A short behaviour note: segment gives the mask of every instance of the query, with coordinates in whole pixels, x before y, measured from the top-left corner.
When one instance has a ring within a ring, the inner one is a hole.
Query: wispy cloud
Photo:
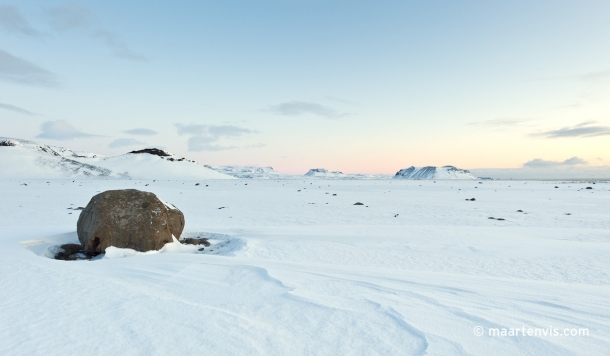
[[[213,137],[209,136],[193,136],[188,139],[187,143],[187,147],[189,151],[199,152],[204,151],[216,151],[229,150],[237,148],[236,146],[224,146],[217,144],[218,138]]]
[[[335,119],[347,115],[346,113],[341,113],[331,107],[316,103],[300,101],[290,101],[269,107],[266,111],[279,115],[288,116],[299,116],[307,114],[319,116],[330,119]]]
[[[61,33],[73,30],[86,30],[92,37],[100,39],[110,48],[115,56],[126,59],[140,61],[146,61],[147,57],[131,49],[121,35],[108,29],[102,28],[98,25],[95,16],[85,6],[76,3],[73,3],[45,9],[45,13],[49,21],[51,28],[57,32]]]
[[[610,69],[606,69],[608,70],[604,70],[586,73],[577,77],[580,80],[589,82],[594,81],[598,81],[603,80],[610,79]]]
[[[58,84],[55,74],[23,59],[17,57],[5,51],[0,50],[0,80],[22,84],[30,85],[55,86]]]
[[[144,142],[131,138],[118,138],[120,139],[116,139],[109,143],[108,147],[111,148],[123,147],[144,144]]]
[[[7,110],[13,111],[19,113],[32,116],[33,115],[37,115],[34,113],[24,109],[10,104],[0,103],[0,108]]]
[[[523,164],[523,167],[532,168],[543,168],[563,166],[585,165],[589,165],[587,161],[581,158],[575,156],[564,161],[552,161],[540,159],[534,159]]]
[[[571,127],[566,127],[554,130],[530,134],[530,136],[535,137],[554,138],[577,137],[595,137],[599,136],[610,135],[610,127],[607,126],[595,125],[596,121],[587,121]]]
[[[42,34],[32,27],[26,19],[21,15],[19,11],[15,6],[9,5],[2,5],[0,8],[0,24],[5,30],[22,35],[29,36],[39,36]]]
[[[58,32],[63,32],[74,29],[81,28],[87,28],[92,24],[94,17],[92,13],[83,5],[76,3],[70,3],[59,6],[45,9],[45,13],[49,21],[51,28]]]
[[[257,131],[241,127],[230,125],[212,125],[190,124],[181,124],[176,124],[178,135],[184,135],[191,136],[187,142],[188,151],[215,151],[228,150],[238,148],[235,146],[223,146],[217,142],[224,138],[232,138],[239,137],[246,134],[257,133]]]
[[[94,36],[103,39],[107,46],[113,50],[114,55],[121,58],[139,61],[146,61],[149,59],[141,54],[136,52],[129,47],[121,36],[114,32],[106,30],[101,30],[94,33]]]
[[[56,120],[54,121],[48,121],[44,122],[41,126],[41,130],[42,132],[35,137],[41,138],[45,138],[57,140],[70,140],[78,138],[100,137],[96,135],[85,133],[76,129],[63,120]]]
[[[133,135],[152,136],[158,134],[158,132],[150,129],[142,128],[134,128],[136,129],[132,129],[124,131],[125,133]]]
[[[256,131],[236,126],[230,125],[222,125],[218,126],[209,126],[208,131],[211,135],[219,137],[237,137],[246,134],[252,133],[256,133]]]

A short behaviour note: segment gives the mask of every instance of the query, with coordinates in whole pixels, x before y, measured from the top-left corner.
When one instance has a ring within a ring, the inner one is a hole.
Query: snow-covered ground
[[[0,282],[0,354],[5,355],[166,355],[189,354],[228,355],[605,355],[610,347],[610,183],[488,181],[334,180],[210,180],[206,181],[98,180],[0,180]],[[185,212],[185,235],[209,237],[214,244],[203,254],[189,247],[169,246],[159,253],[131,254],[116,250],[95,261],[57,261],[44,256],[53,245],[74,241],[79,210],[67,209],[84,205],[99,191],[132,188],[150,191]],[[490,328],[548,333],[561,335],[533,336],[489,336]],[[588,336],[563,336],[566,330],[588,329]]]

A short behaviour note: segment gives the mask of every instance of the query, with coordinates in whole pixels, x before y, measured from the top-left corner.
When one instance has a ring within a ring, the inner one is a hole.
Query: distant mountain
[[[337,171],[329,172],[328,170],[321,168],[313,168],[315,169],[311,169],[303,176],[311,177],[332,178],[342,178],[346,176],[345,174],[339,171]]]
[[[304,176],[306,177],[322,179],[386,179],[391,177],[387,175],[377,174],[346,174],[339,171],[329,171],[325,169],[321,168],[315,168],[309,170]]]
[[[118,179],[232,179],[235,178],[199,165],[194,162],[154,148],[131,152],[123,155],[108,157],[91,153],[76,152],[67,148],[51,146],[26,140],[0,137],[0,178],[25,179],[95,178]]]
[[[403,169],[397,172],[394,178],[397,179],[430,180],[439,179],[437,180],[450,179],[461,179],[465,180],[472,179],[477,179],[477,177],[473,176],[468,170],[460,169],[453,166],[433,167],[435,166],[417,167],[411,166],[411,167]]]
[[[205,165],[204,167],[214,170],[218,172],[242,179],[281,179],[286,178],[271,167],[242,166],[213,166]]]

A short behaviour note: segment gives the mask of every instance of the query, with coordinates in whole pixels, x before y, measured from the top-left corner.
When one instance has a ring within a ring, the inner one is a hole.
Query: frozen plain
[[[0,180],[0,311],[0,355],[58,355],[81,354],[110,355],[170,355],[193,354],[224,355],[605,355],[610,347],[610,183],[511,181],[422,181],[376,180],[367,181],[299,180],[266,181],[248,180],[173,181],[131,180],[11,180]],[[79,211],[66,208],[84,206],[99,191],[128,188],[150,191],[184,211],[186,221],[185,234],[218,234],[236,247],[203,253],[163,253],[85,261],[58,261],[41,256],[45,244],[73,241]],[[588,328],[589,336],[487,336],[487,328]],[[482,337],[472,333],[478,325],[486,331]]]

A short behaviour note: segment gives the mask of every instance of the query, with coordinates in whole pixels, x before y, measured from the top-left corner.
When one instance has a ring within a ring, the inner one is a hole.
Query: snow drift
[[[411,167],[403,169],[397,172],[394,178],[399,179],[429,180],[436,179],[440,180],[445,179],[478,179],[469,172],[469,171],[452,166],[434,167],[435,166],[417,167],[411,166]]]

